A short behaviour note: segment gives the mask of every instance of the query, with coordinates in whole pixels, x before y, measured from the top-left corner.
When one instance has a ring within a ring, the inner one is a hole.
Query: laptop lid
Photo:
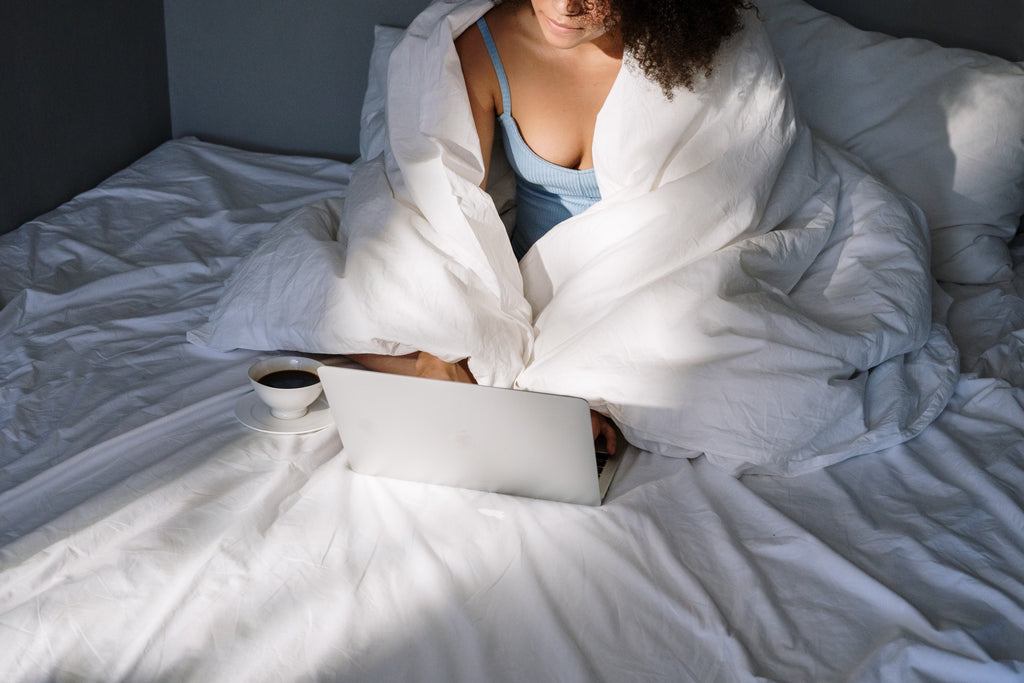
[[[359,473],[588,505],[600,505],[601,497],[588,402],[580,398],[404,376],[356,369],[322,366],[318,371],[351,468]]]

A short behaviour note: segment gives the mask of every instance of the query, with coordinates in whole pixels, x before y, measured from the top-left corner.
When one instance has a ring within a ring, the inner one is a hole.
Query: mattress
[[[701,458],[669,458],[630,448],[603,506],[593,508],[367,476],[350,470],[336,429],[282,436],[250,430],[235,417],[235,407],[249,392],[246,370],[260,352],[215,352],[186,342],[185,333],[205,321],[232,269],[272,226],[311,202],[344,195],[350,166],[322,159],[252,153],[186,138],[166,143],[99,186],[0,239],[0,650],[3,680],[376,680],[475,681],[1020,680],[1024,675],[1024,398],[1018,342],[1024,328],[1024,281],[952,286],[941,294],[966,369],[946,410],[920,436],[902,445],[796,477],[731,476]],[[1015,264],[1024,259],[1024,249],[1011,245]]]

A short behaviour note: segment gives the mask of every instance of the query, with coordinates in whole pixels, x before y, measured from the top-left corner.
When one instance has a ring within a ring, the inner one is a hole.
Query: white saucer
[[[261,402],[254,392],[249,392],[240,399],[236,405],[235,412],[236,417],[245,425],[250,428],[261,432],[277,434],[300,434],[318,431],[332,424],[333,420],[323,394],[311,405],[307,413],[303,417],[286,420],[274,417],[267,406]]]

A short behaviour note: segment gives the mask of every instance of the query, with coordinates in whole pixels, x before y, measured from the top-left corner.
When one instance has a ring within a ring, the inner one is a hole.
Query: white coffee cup
[[[310,407],[319,397],[322,392],[322,387],[316,370],[324,364],[316,360],[299,356],[277,356],[263,359],[252,364],[248,371],[250,382],[256,394],[262,402],[270,408],[273,417],[284,420],[296,419],[305,415]]]

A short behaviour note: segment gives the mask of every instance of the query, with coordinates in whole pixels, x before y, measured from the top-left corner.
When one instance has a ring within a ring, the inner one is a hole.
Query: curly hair
[[[741,10],[753,7],[744,0],[610,0],[612,12],[609,18],[621,34],[625,51],[633,56],[644,74],[661,87],[667,96],[680,85],[692,91],[699,76],[710,77],[718,50],[725,41],[742,27]]]
[[[633,57],[645,76],[661,87],[667,97],[672,98],[672,91],[681,86],[693,90],[699,76],[710,77],[713,69],[715,57],[722,44],[742,27],[741,10],[755,8],[748,0],[582,0],[582,9],[586,14],[606,2],[610,11],[604,20],[606,29],[619,31],[622,38],[624,51]],[[507,0],[517,3],[529,0]]]

